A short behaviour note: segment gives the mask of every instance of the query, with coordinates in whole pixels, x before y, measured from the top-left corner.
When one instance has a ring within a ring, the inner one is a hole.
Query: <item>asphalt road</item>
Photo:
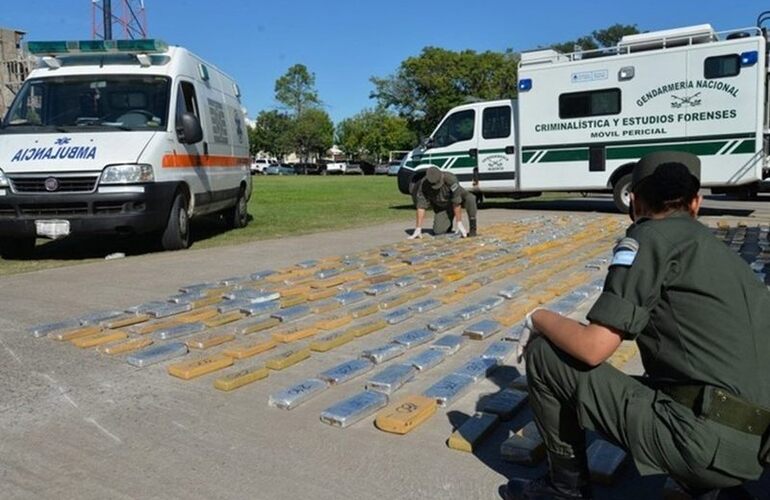
[[[401,240],[412,223],[412,214],[405,212],[403,221],[374,227],[266,241],[231,247],[144,255],[0,278],[0,495],[4,498],[171,498],[204,499],[216,498],[413,499],[443,498],[456,499],[497,498],[497,488],[512,475],[531,475],[543,471],[517,468],[497,458],[499,445],[525,416],[498,428],[475,455],[447,449],[445,442],[453,427],[474,411],[478,396],[496,389],[518,374],[519,366],[505,367],[453,406],[407,436],[388,435],[374,429],[369,419],[342,431],[320,423],[316,417],[322,409],[359,389],[360,384],[336,387],[290,413],[266,406],[269,394],[359,351],[363,345],[343,347],[227,395],[211,388],[211,377],[187,382],[168,377],[162,365],[141,369],[46,339],[33,339],[24,332],[30,325],[67,318],[94,310],[122,308],[174,294],[179,286],[290,265],[306,259],[354,253]],[[611,213],[611,200],[604,197],[553,202],[520,202],[511,207],[482,210],[481,226],[545,213],[568,214],[591,217],[597,212]],[[704,222],[745,220],[751,224],[770,223],[770,196],[753,202],[708,200]],[[631,465],[614,489],[600,489],[599,498],[656,498],[663,478],[638,479]],[[414,391],[423,390],[426,381],[412,382]],[[476,354],[471,346],[463,356]],[[371,346],[382,340],[366,339]]]

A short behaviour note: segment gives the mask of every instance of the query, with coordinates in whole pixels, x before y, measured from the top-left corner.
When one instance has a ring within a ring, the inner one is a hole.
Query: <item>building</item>
[[[22,39],[26,33],[22,31],[11,29],[0,28],[0,117],[4,116],[7,109],[11,104],[16,93],[33,66],[34,58],[26,54],[22,46]]]

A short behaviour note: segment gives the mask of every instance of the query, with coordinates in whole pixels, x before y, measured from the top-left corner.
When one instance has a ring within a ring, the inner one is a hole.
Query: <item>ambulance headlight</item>
[[[100,182],[101,185],[126,184],[142,183],[154,181],[154,175],[152,166],[147,164],[127,164],[123,165],[114,165],[106,167],[103,172]]]
[[[0,188],[7,187],[9,187],[9,183],[8,179],[2,170],[0,170]]]

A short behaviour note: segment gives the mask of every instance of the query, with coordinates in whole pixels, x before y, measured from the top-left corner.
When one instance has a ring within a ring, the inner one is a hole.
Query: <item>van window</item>
[[[704,78],[709,79],[737,76],[740,72],[741,64],[740,56],[736,54],[729,55],[709,57],[704,60]]]
[[[559,95],[559,114],[560,118],[565,119],[619,114],[621,110],[621,91],[617,88],[600,90],[569,93]]]
[[[482,128],[482,138],[487,139],[506,138],[510,136],[511,130],[511,110],[510,106],[500,106],[496,107],[491,107],[484,109],[483,113]]]
[[[182,113],[187,112],[193,113],[200,121],[200,117],[198,105],[196,97],[194,85],[190,82],[182,81],[179,86],[179,90],[177,96],[177,117],[181,116]]]
[[[475,110],[464,110],[453,113],[446,119],[435,133],[433,137],[433,147],[442,147],[447,146],[456,142],[469,140],[473,138],[474,132]]]

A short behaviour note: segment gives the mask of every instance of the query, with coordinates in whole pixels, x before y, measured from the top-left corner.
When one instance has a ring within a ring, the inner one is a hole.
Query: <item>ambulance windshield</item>
[[[122,75],[81,75],[27,80],[22,87],[3,121],[2,133],[27,133],[31,131],[65,131],[69,132],[101,130],[163,130],[167,126],[170,86],[170,78],[159,76]]]

